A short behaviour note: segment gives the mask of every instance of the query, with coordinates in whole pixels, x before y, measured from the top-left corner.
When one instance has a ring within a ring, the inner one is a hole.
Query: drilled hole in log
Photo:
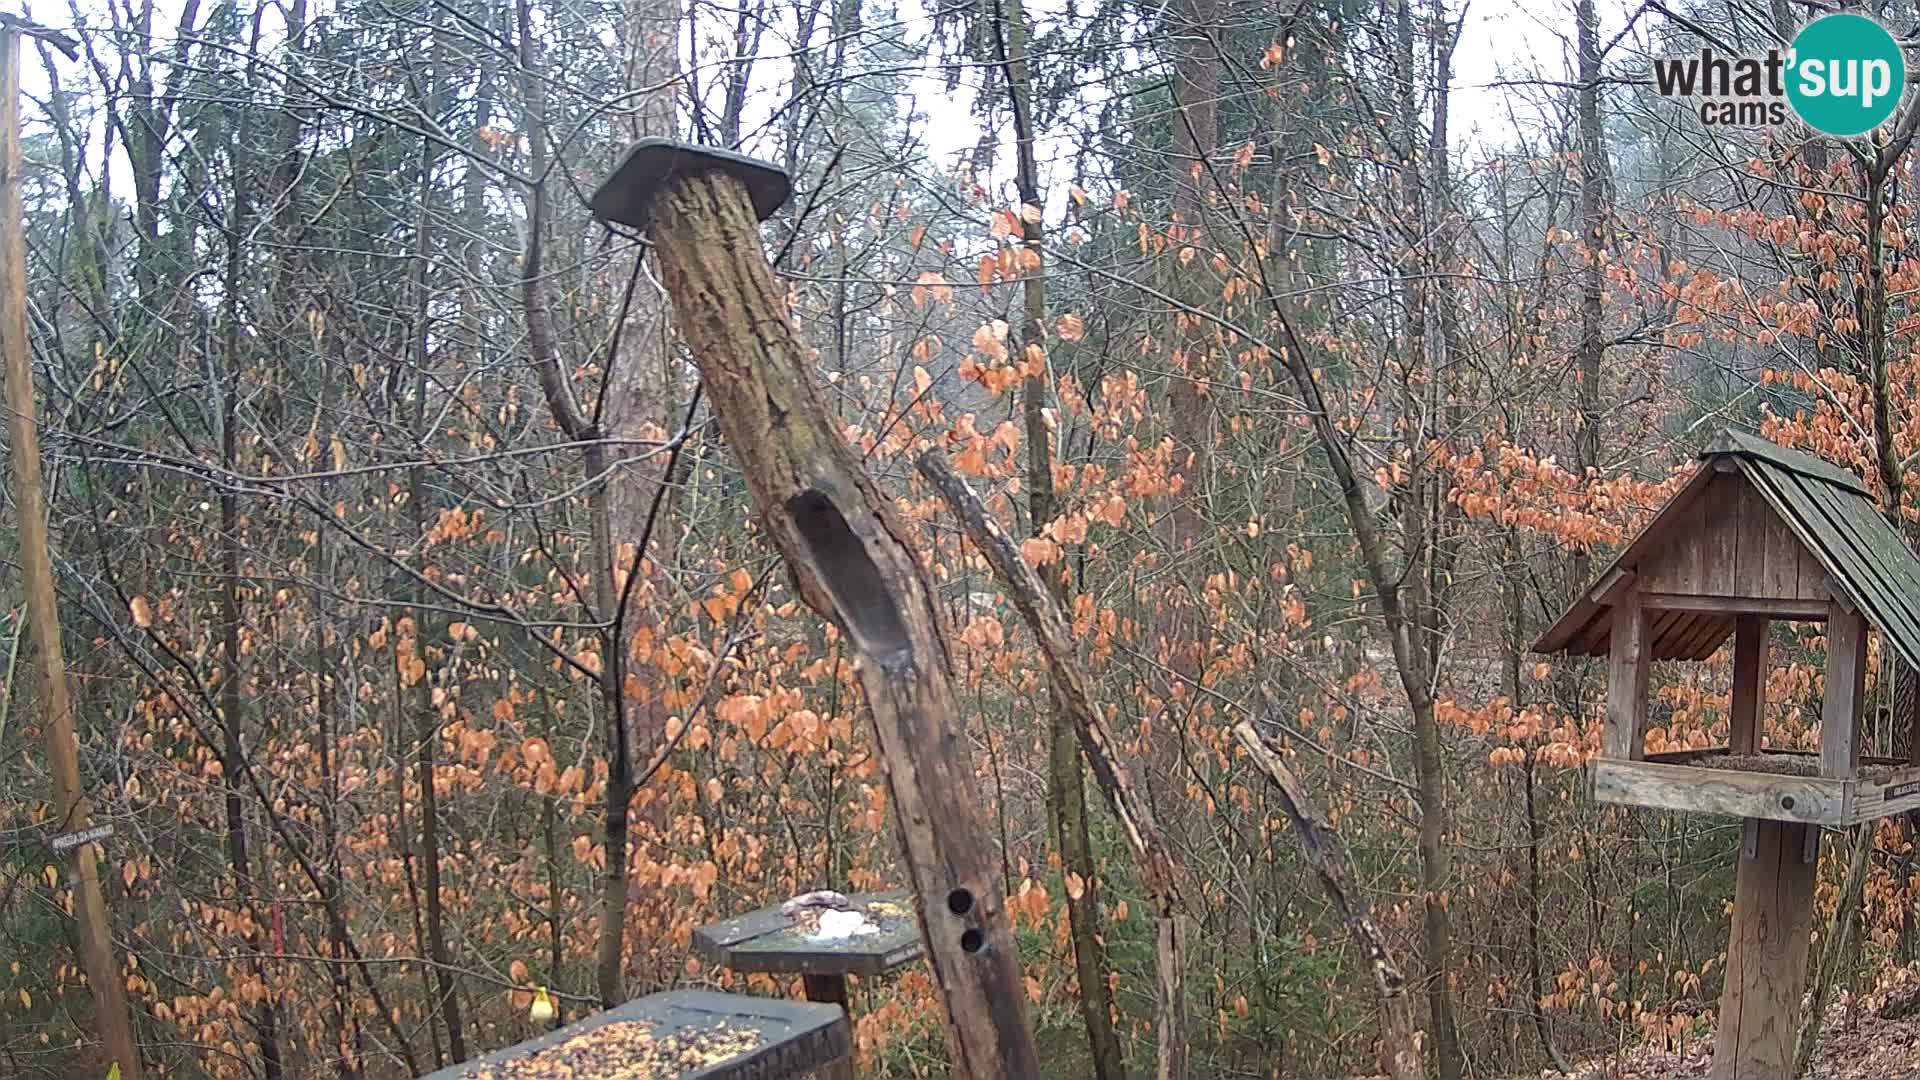
[[[1782,796],[1780,800],[1781,807],[1786,810],[1792,810],[1795,805],[1795,800],[1793,796]]]
[[[881,661],[911,656],[911,641],[903,619],[876,564],[830,497],[819,489],[809,489],[790,498],[785,504],[797,527],[857,649]]]
[[[984,934],[978,928],[969,928],[962,933],[960,945],[964,952],[971,954],[980,952],[984,945]]]
[[[970,911],[973,905],[973,898],[970,892],[964,888],[950,891],[947,901],[949,909],[954,915],[965,915]]]

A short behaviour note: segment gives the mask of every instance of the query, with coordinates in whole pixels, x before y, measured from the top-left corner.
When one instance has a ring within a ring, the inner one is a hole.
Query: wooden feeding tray
[[[849,1006],[847,975],[878,975],[919,959],[924,949],[911,893],[903,890],[845,896],[823,890],[695,930],[693,940],[698,952],[736,972],[801,973],[806,999],[842,1010]],[[828,909],[802,904],[806,900],[832,897],[831,913],[834,918],[858,917],[859,932],[842,935],[823,931],[822,920]],[[852,1080],[849,1063],[822,1070],[822,1080]]]
[[[468,1063],[433,1073],[426,1080],[727,1080],[765,1080],[801,1076],[848,1060],[851,1052],[850,1029],[843,1011],[835,1006],[684,989],[650,995]]]
[[[1920,808],[1920,767],[1889,757],[1862,756],[1854,779],[1820,777],[1821,757],[1814,752],[1765,750],[1751,754],[1734,754],[1724,747],[1645,755],[1645,760],[1597,759],[1593,769],[1595,797],[1603,802],[1749,818],[1808,823],[1836,827],[1852,825]]]
[[[856,894],[846,897],[854,909],[864,913],[876,932],[824,939],[774,905],[696,930],[692,939],[699,953],[734,971],[836,976],[881,974],[920,958],[923,946],[911,895],[903,891]]]

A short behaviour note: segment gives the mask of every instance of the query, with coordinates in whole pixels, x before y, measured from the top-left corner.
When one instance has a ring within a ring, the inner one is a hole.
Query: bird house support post
[[[757,513],[807,603],[838,626],[851,643],[888,786],[934,980],[943,993],[955,1077],[1024,1080],[1039,1074],[998,860],[985,825],[966,732],[957,714],[940,617],[930,584],[907,542],[908,529],[845,441],[817,389],[812,362],[788,318],[784,291],[774,281],[756,226],[788,196],[786,174],[751,159],[656,138],[640,141],[591,201],[596,216],[646,231],[680,331],[700,369],[713,412],[741,469]]]
[[[1712,1080],[1790,1080],[1809,950],[1817,859],[1809,832],[1819,827],[1797,822],[1745,819],[1736,879],[1736,894],[1711,1076]]]

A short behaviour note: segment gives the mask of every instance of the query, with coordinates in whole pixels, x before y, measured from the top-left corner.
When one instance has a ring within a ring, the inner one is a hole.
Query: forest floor
[[[1920,1080],[1920,991],[1910,985],[1901,991],[1867,996],[1855,1007],[1839,1001],[1828,1010],[1807,1080]],[[1538,1074],[1542,1078],[1593,1080],[1703,1080],[1709,1076],[1714,1042],[1710,1034],[1689,1038],[1679,1052],[1651,1045],[1582,1064],[1570,1074],[1549,1071]]]

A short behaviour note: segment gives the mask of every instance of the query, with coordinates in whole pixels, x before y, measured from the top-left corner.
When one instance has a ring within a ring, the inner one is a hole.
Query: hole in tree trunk
[[[786,505],[857,649],[892,669],[895,663],[911,659],[911,638],[882,574],[829,495],[815,487],[787,499]]]

